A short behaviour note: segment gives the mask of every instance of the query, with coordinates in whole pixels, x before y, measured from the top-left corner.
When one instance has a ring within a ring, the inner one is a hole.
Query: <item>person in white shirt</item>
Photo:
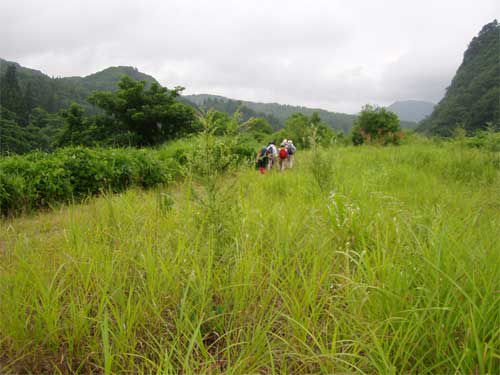
[[[288,153],[288,168],[292,168],[294,163],[294,155],[296,151],[296,148],[292,140],[288,140],[286,144],[286,148]]]
[[[273,166],[276,161],[277,163],[278,151],[274,141],[273,141],[268,144],[269,155],[268,170],[272,169]]]

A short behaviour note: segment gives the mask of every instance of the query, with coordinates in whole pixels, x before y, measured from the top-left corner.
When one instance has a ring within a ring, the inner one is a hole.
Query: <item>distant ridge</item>
[[[323,109],[275,103],[264,103],[233,99],[218,95],[204,94],[182,96],[200,107],[211,107],[218,110],[225,111],[225,108],[231,108],[241,106],[245,107],[255,112],[264,116],[271,116],[275,122],[270,121],[274,128],[284,126],[285,120],[294,113],[300,112],[308,116],[312,115],[313,112],[317,112],[322,120],[333,129],[346,133],[349,132],[357,115],[332,112]]]
[[[435,106],[435,104],[431,102],[416,100],[406,100],[402,101],[397,101],[386,108],[397,114],[400,120],[406,121],[419,122],[431,114]]]
[[[9,65],[15,65],[17,77],[22,91],[25,92],[29,85],[35,106],[39,106],[50,112],[54,112],[60,109],[68,107],[72,102],[76,102],[84,107],[86,110],[91,112],[96,110],[85,100],[94,90],[117,90],[117,84],[121,77],[125,75],[138,80],[142,80],[149,83],[158,82],[155,78],[147,74],[141,72],[136,68],[128,66],[124,66],[110,67],[101,71],[82,77],[60,77],[54,78],[49,76],[38,70],[27,68],[15,62],[8,61],[0,58],[0,75],[3,75]]]
[[[92,91],[97,90],[116,90],[118,82],[123,75],[128,76],[136,80],[145,81],[148,83],[158,83],[158,81],[153,77],[147,74],[140,72],[137,68],[129,66],[118,66],[114,67],[110,67],[103,70],[84,77],[73,77],[61,78],[64,80],[70,81],[81,84],[83,86]]]
[[[268,119],[273,127],[282,127],[288,117],[295,113],[299,112],[309,116],[314,112],[318,112],[321,119],[332,128],[345,133],[349,132],[356,118],[356,115],[328,111],[323,109],[275,103],[264,103],[233,99],[218,95],[204,94],[182,96],[199,107],[213,108],[221,111],[230,112],[226,109],[232,109],[241,106],[253,111],[261,116],[271,116],[271,120]],[[408,129],[415,128],[418,123],[414,120],[407,120],[400,117],[401,121],[401,126]],[[433,106],[435,104],[429,103]]]

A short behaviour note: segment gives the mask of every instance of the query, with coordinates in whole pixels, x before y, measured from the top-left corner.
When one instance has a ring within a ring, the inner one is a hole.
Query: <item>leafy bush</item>
[[[20,156],[8,157],[0,160],[0,208],[2,214],[6,214],[48,206],[54,203],[80,200],[86,197],[99,194],[104,191],[120,192],[130,186],[150,187],[168,182],[172,175],[167,163],[163,162],[156,151],[152,150],[122,149],[91,149],[78,147],[60,149],[52,154],[38,152]]]
[[[365,105],[355,121],[352,131],[352,138],[353,144],[358,145],[365,143],[376,143],[384,145],[391,144],[399,144],[402,137],[399,118],[396,114],[384,108],[378,107],[374,107],[370,105]]]
[[[485,150],[493,152],[500,152],[500,132],[496,132],[492,127],[486,131],[477,131],[475,136],[466,138],[465,142],[469,147],[485,149]]]
[[[274,134],[274,139],[278,141],[282,139],[292,139],[295,145],[300,149],[304,149],[316,146],[329,146],[335,143],[339,137],[327,124],[322,121],[318,113],[315,112],[309,117],[301,113],[296,113],[289,117],[286,121],[285,127]]]
[[[0,213],[8,212],[12,207],[19,207],[23,206],[24,202],[23,189],[23,179],[18,176],[9,176],[0,171]]]
[[[78,201],[90,196],[98,195],[105,191],[120,192],[132,186],[147,188],[167,183],[178,176],[185,175],[190,166],[193,173],[201,175],[211,174],[215,169],[217,173],[226,173],[234,164],[243,163],[252,158],[255,148],[253,144],[239,142],[235,137],[212,137],[208,148],[201,137],[185,138],[164,146],[158,149],[146,149],[124,148],[112,149],[76,147],[62,148],[53,153],[33,152],[23,155],[0,158],[0,211],[2,215],[12,214],[48,206],[60,202]],[[210,171],[202,171],[208,167]]]

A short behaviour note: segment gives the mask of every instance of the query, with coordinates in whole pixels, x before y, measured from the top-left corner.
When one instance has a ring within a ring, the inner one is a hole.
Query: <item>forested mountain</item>
[[[434,108],[435,104],[430,102],[415,100],[407,100],[403,101],[397,101],[386,108],[389,110],[397,114],[401,121],[408,121],[417,123],[419,122],[431,114]]]
[[[151,76],[141,72],[136,68],[128,66],[120,66],[116,67],[111,67],[90,75],[83,77],[71,77],[61,78],[61,80],[74,83],[75,84],[83,87],[90,92],[96,90],[113,91],[117,89],[117,84],[122,76],[128,76],[139,81],[145,81],[149,83],[158,83],[156,79]]]
[[[52,78],[39,71],[22,67],[19,64],[0,60],[0,155],[15,153],[20,154],[35,150],[53,151],[57,148],[69,145],[104,146],[111,145],[115,146],[132,145],[142,146],[156,144],[195,131],[195,113],[192,107],[179,102],[180,88],[169,89],[160,86],[154,78],[131,67],[111,67],[100,72],[84,77]]]
[[[456,127],[463,126],[469,134],[476,130],[486,128],[488,123],[498,128],[500,127],[500,24],[495,20],[483,27],[478,36],[473,38],[464,54],[463,61],[446,92],[445,96],[435,108],[431,116],[422,122],[417,130],[430,134],[450,136]]]
[[[201,94],[199,95],[190,95],[182,96],[181,99],[185,101],[185,103],[191,104],[199,109],[206,110],[212,109],[232,115],[238,110],[240,111],[242,117],[241,120],[246,121],[253,117],[254,118],[260,117],[266,119],[274,130],[284,127],[284,121],[271,114],[260,112],[253,109],[241,101],[226,98],[221,96],[205,94]]]
[[[302,113],[310,117],[314,112],[318,113],[321,119],[333,129],[347,133],[351,128],[356,116],[354,115],[327,111],[322,109],[318,109],[299,106],[286,105],[277,103],[261,103],[248,101],[236,100],[221,96],[205,94],[191,95],[182,96],[201,107],[210,108],[212,107],[218,110],[227,111],[223,108],[231,108],[241,106],[241,108],[246,108],[252,110],[260,116],[265,116],[274,128],[282,127],[287,118],[296,113]]]
[[[96,110],[85,100],[94,90],[116,90],[119,79],[124,75],[128,76],[137,80],[142,80],[150,83],[157,82],[154,78],[146,74],[139,72],[136,68],[124,66],[112,67],[85,77],[50,77],[40,71],[23,67],[17,63],[0,59],[0,77],[6,78],[0,80],[0,99],[14,102],[13,107],[3,106],[22,117],[27,116],[33,108],[40,107],[49,112],[54,112],[67,107],[73,102],[78,103],[91,113]],[[10,70],[11,81],[4,76]],[[16,79],[19,90],[13,88],[15,84]]]

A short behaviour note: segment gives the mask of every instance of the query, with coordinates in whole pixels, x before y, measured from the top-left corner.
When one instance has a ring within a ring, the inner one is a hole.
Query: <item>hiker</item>
[[[278,155],[278,151],[275,145],[275,141],[271,141],[268,145],[267,149],[268,151],[268,160],[267,169],[270,170],[272,169],[274,165],[277,161]]]
[[[268,165],[269,159],[269,152],[268,147],[264,146],[257,154],[257,156],[256,160],[257,166],[261,174],[264,174]]]
[[[294,163],[294,155],[296,151],[296,148],[292,140],[289,139],[287,142],[286,147],[288,154],[288,168],[292,168]]]
[[[279,152],[278,154],[279,160],[278,158],[279,165],[279,169],[280,171],[284,171],[287,167],[288,163],[288,154],[287,150],[286,143],[282,143],[280,146]]]

